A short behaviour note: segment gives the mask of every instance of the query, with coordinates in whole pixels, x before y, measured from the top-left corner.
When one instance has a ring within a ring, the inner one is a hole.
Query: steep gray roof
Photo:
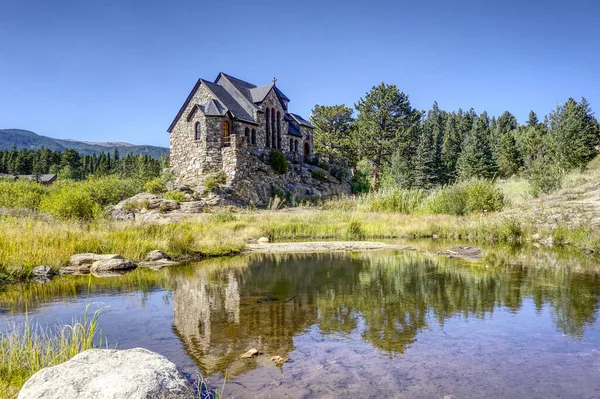
[[[271,90],[275,90],[280,99],[290,101],[287,96],[273,84],[258,87],[250,83],[221,72],[214,83],[201,79],[199,79],[176,116],[167,130],[170,133],[188,105],[200,85],[205,85],[217,97],[217,101],[210,101],[202,105],[196,104],[206,115],[212,116],[225,115],[228,111],[237,119],[252,123],[257,123],[253,116],[258,104],[263,101]],[[306,126],[312,128],[313,126],[302,118],[297,115],[297,120],[300,125]],[[286,106],[282,101],[282,105],[286,108]]]
[[[293,121],[290,121],[289,125],[288,123],[288,133],[291,135],[299,137],[302,137],[302,135],[300,131],[296,125]]]
[[[314,126],[309,122],[297,114],[289,113],[289,114],[294,120],[296,122],[300,125],[313,129],[314,129]]]
[[[201,79],[202,84],[206,85],[209,90],[213,92],[213,93],[225,108],[227,110],[236,118],[246,121],[256,123],[256,122],[252,115],[249,114],[243,106],[239,104],[227,90],[223,87],[217,84],[212,83]]]
[[[218,101],[214,99],[210,99],[202,106],[200,106],[203,112],[206,116],[221,116],[225,115],[227,111]]]

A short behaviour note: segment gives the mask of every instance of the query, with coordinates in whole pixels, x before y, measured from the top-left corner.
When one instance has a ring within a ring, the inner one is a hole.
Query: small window
[[[293,139],[290,138],[289,143],[289,151],[292,152],[293,152]]]
[[[250,143],[250,130],[247,126],[245,129],[244,137],[245,135],[245,143],[248,144]]]
[[[294,147],[294,152],[296,152],[297,154],[298,150],[298,140],[295,140]]]
[[[251,141],[252,145],[256,145],[256,130],[254,129],[252,129],[251,134]]]
[[[194,140],[197,141],[201,140],[201,126],[200,122],[196,122],[195,127]]]
[[[267,108],[266,111],[266,147],[270,147],[270,108]]]
[[[226,147],[230,146],[231,144],[230,126],[228,121],[224,121],[223,124],[223,146]]]

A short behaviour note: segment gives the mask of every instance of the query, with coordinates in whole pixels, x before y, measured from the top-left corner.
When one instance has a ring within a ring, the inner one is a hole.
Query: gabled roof
[[[223,116],[225,115],[227,111],[217,100],[213,99],[209,99],[203,106],[200,106],[203,112],[206,116]]]
[[[290,101],[288,97],[276,87],[274,83],[263,86],[257,86],[221,72],[216,79],[214,83],[201,79],[198,80],[181,108],[167,130],[170,133],[188,106],[194,95],[201,85],[205,85],[208,90],[213,94],[215,98],[208,101],[204,104],[196,104],[196,107],[188,115],[188,119],[193,115],[196,109],[200,109],[206,116],[222,116],[229,112],[236,119],[250,123],[257,124],[257,122],[254,118],[255,112],[260,109],[258,106],[264,100],[273,89],[280,100],[285,110],[286,108],[286,102]],[[311,124],[296,114],[294,119],[300,125],[312,128]]]
[[[256,122],[252,115],[247,112],[241,104],[237,101],[233,97],[225,88],[217,84],[206,81],[201,79],[202,84],[206,85],[208,89],[212,92],[228,111],[230,111],[235,118],[249,122],[256,123]]]
[[[290,113],[288,113],[294,121],[298,123],[299,125],[304,126],[309,128],[314,129],[314,126],[309,122],[300,116],[296,114]]]

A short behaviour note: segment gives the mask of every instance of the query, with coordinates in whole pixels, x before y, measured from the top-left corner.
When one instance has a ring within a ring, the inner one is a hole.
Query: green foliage
[[[234,221],[236,220],[236,217],[230,212],[218,212],[211,215],[211,219],[213,222],[220,223],[224,223]]]
[[[490,142],[490,122],[486,112],[475,119],[473,128],[469,134],[466,145],[459,157],[457,163],[458,174],[460,179],[479,178],[489,178],[493,177],[496,171],[496,166],[492,146]]]
[[[13,208],[21,208],[37,210],[42,199],[48,192],[48,188],[36,182],[20,179],[15,181],[11,179],[0,179],[0,207]]]
[[[359,113],[357,120],[357,134],[354,143],[357,147],[360,157],[369,159],[373,166],[372,180],[374,189],[379,189],[382,169],[388,162],[390,156],[398,150],[403,151],[411,144],[414,138],[415,128],[420,117],[419,113],[412,109],[408,96],[400,91],[395,85],[388,85],[383,83],[372,88],[364,97],[359,99],[356,108]]]
[[[164,198],[168,200],[174,200],[180,203],[185,202],[186,198],[184,193],[180,191],[168,191],[164,194]]]
[[[407,214],[411,214],[416,211],[427,196],[427,191],[416,189],[384,188],[376,192],[369,193],[361,196],[358,199],[357,209],[366,212],[394,212]]]
[[[109,205],[113,205],[124,199],[137,194],[140,190],[138,185],[134,180],[117,178],[116,176],[106,176],[100,178],[92,177],[83,181],[68,180],[56,183],[51,186],[44,186],[38,183],[22,180],[13,181],[5,180],[0,180],[0,205],[9,208],[25,208],[45,212],[62,219],[92,219],[101,215],[104,208]]]
[[[549,145],[552,151],[552,156],[561,168],[567,171],[576,168],[584,168],[587,164],[597,153],[596,146],[600,145],[600,128],[596,119],[587,100],[584,98],[578,103],[571,97],[567,102],[562,105],[558,106],[556,110],[550,113],[549,118]]]
[[[558,166],[543,158],[541,158],[534,163],[531,168],[528,175],[528,180],[530,184],[531,193],[535,198],[542,194],[548,194],[558,189],[562,186],[563,173]]]
[[[472,213],[495,212],[500,210],[504,207],[505,203],[504,195],[500,189],[494,186],[493,182],[482,180],[469,180],[435,190],[422,205],[421,212],[425,213],[434,214],[463,215]]]
[[[345,237],[348,239],[359,240],[364,238],[364,234],[361,222],[356,220],[351,220],[348,224],[347,229],[346,227]]]
[[[354,121],[352,115],[353,109],[342,105],[327,106],[315,105],[311,115],[311,122],[315,126],[314,137],[314,149],[316,153],[330,155],[337,159],[345,159],[350,165],[354,165],[357,161],[356,156],[356,147],[353,142],[353,136],[355,132]]]
[[[40,210],[61,219],[84,219],[89,220],[99,216],[101,212],[101,208],[98,204],[94,203],[84,188],[82,187],[70,184],[64,185],[52,191],[51,194],[43,198],[40,205]]]
[[[137,212],[144,209],[150,209],[150,202],[147,200],[143,200],[139,201],[130,201],[124,204],[123,209],[128,212]]]
[[[160,177],[156,177],[145,182],[144,185],[144,191],[153,194],[160,194],[165,192],[166,190],[165,184],[162,178]]]
[[[75,320],[72,325],[59,325],[54,329],[48,330],[36,324],[32,324],[26,316],[24,326],[14,326],[12,330],[0,333],[0,393],[4,394],[14,392],[14,398],[28,378],[43,368],[57,365],[70,359],[79,353],[95,347],[102,347],[104,342],[101,335],[99,341],[97,336],[98,330],[98,319],[103,309],[96,310],[91,316],[88,315],[89,305],[87,305],[85,311],[83,320],[79,321]],[[97,346],[93,344],[97,340]]]
[[[287,173],[288,169],[288,163],[286,158],[284,154],[280,151],[276,150],[272,150],[269,155],[269,163],[274,172],[281,175]]]
[[[204,186],[207,191],[211,191],[218,187],[222,184],[226,184],[226,175],[222,172],[220,172],[216,174],[205,179],[204,184]]]
[[[329,180],[327,176],[327,173],[321,170],[316,169],[312,169],[311,172],[312,177],[320,182],[324,182]]]

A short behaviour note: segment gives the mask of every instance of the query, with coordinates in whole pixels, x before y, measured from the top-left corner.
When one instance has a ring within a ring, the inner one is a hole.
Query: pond
[[[23,320],[26,306],[29,316],[46,326],[82,317],[87,302],[104,309],[100,322],[103,337],[120,349],[143,347],[162,354],[175,363],[191,379],[202,373],[212,388],[221,388],[226,374],[225,397],[325,398],[352,397],[442,398],[447,395],[458,397],[531,398],[600,397],[600,329],[597,319],[600,295],[600,279],[594,268],[572,267],[563,259],[543,254],[513,258],[492,266],[484,262],[473,264],[422,253],[393,251],[338,254],[289,255],[251,255],[212,260],[155,271],[142,268],[120,277],[63,276],[47,284],[26,284],[0,288],[0,328]],[[240,359],[240,355],[254,347],[265,355],[250,359]],[[276,355],[289,358],[290,362],[277,366],[269,359]]]

